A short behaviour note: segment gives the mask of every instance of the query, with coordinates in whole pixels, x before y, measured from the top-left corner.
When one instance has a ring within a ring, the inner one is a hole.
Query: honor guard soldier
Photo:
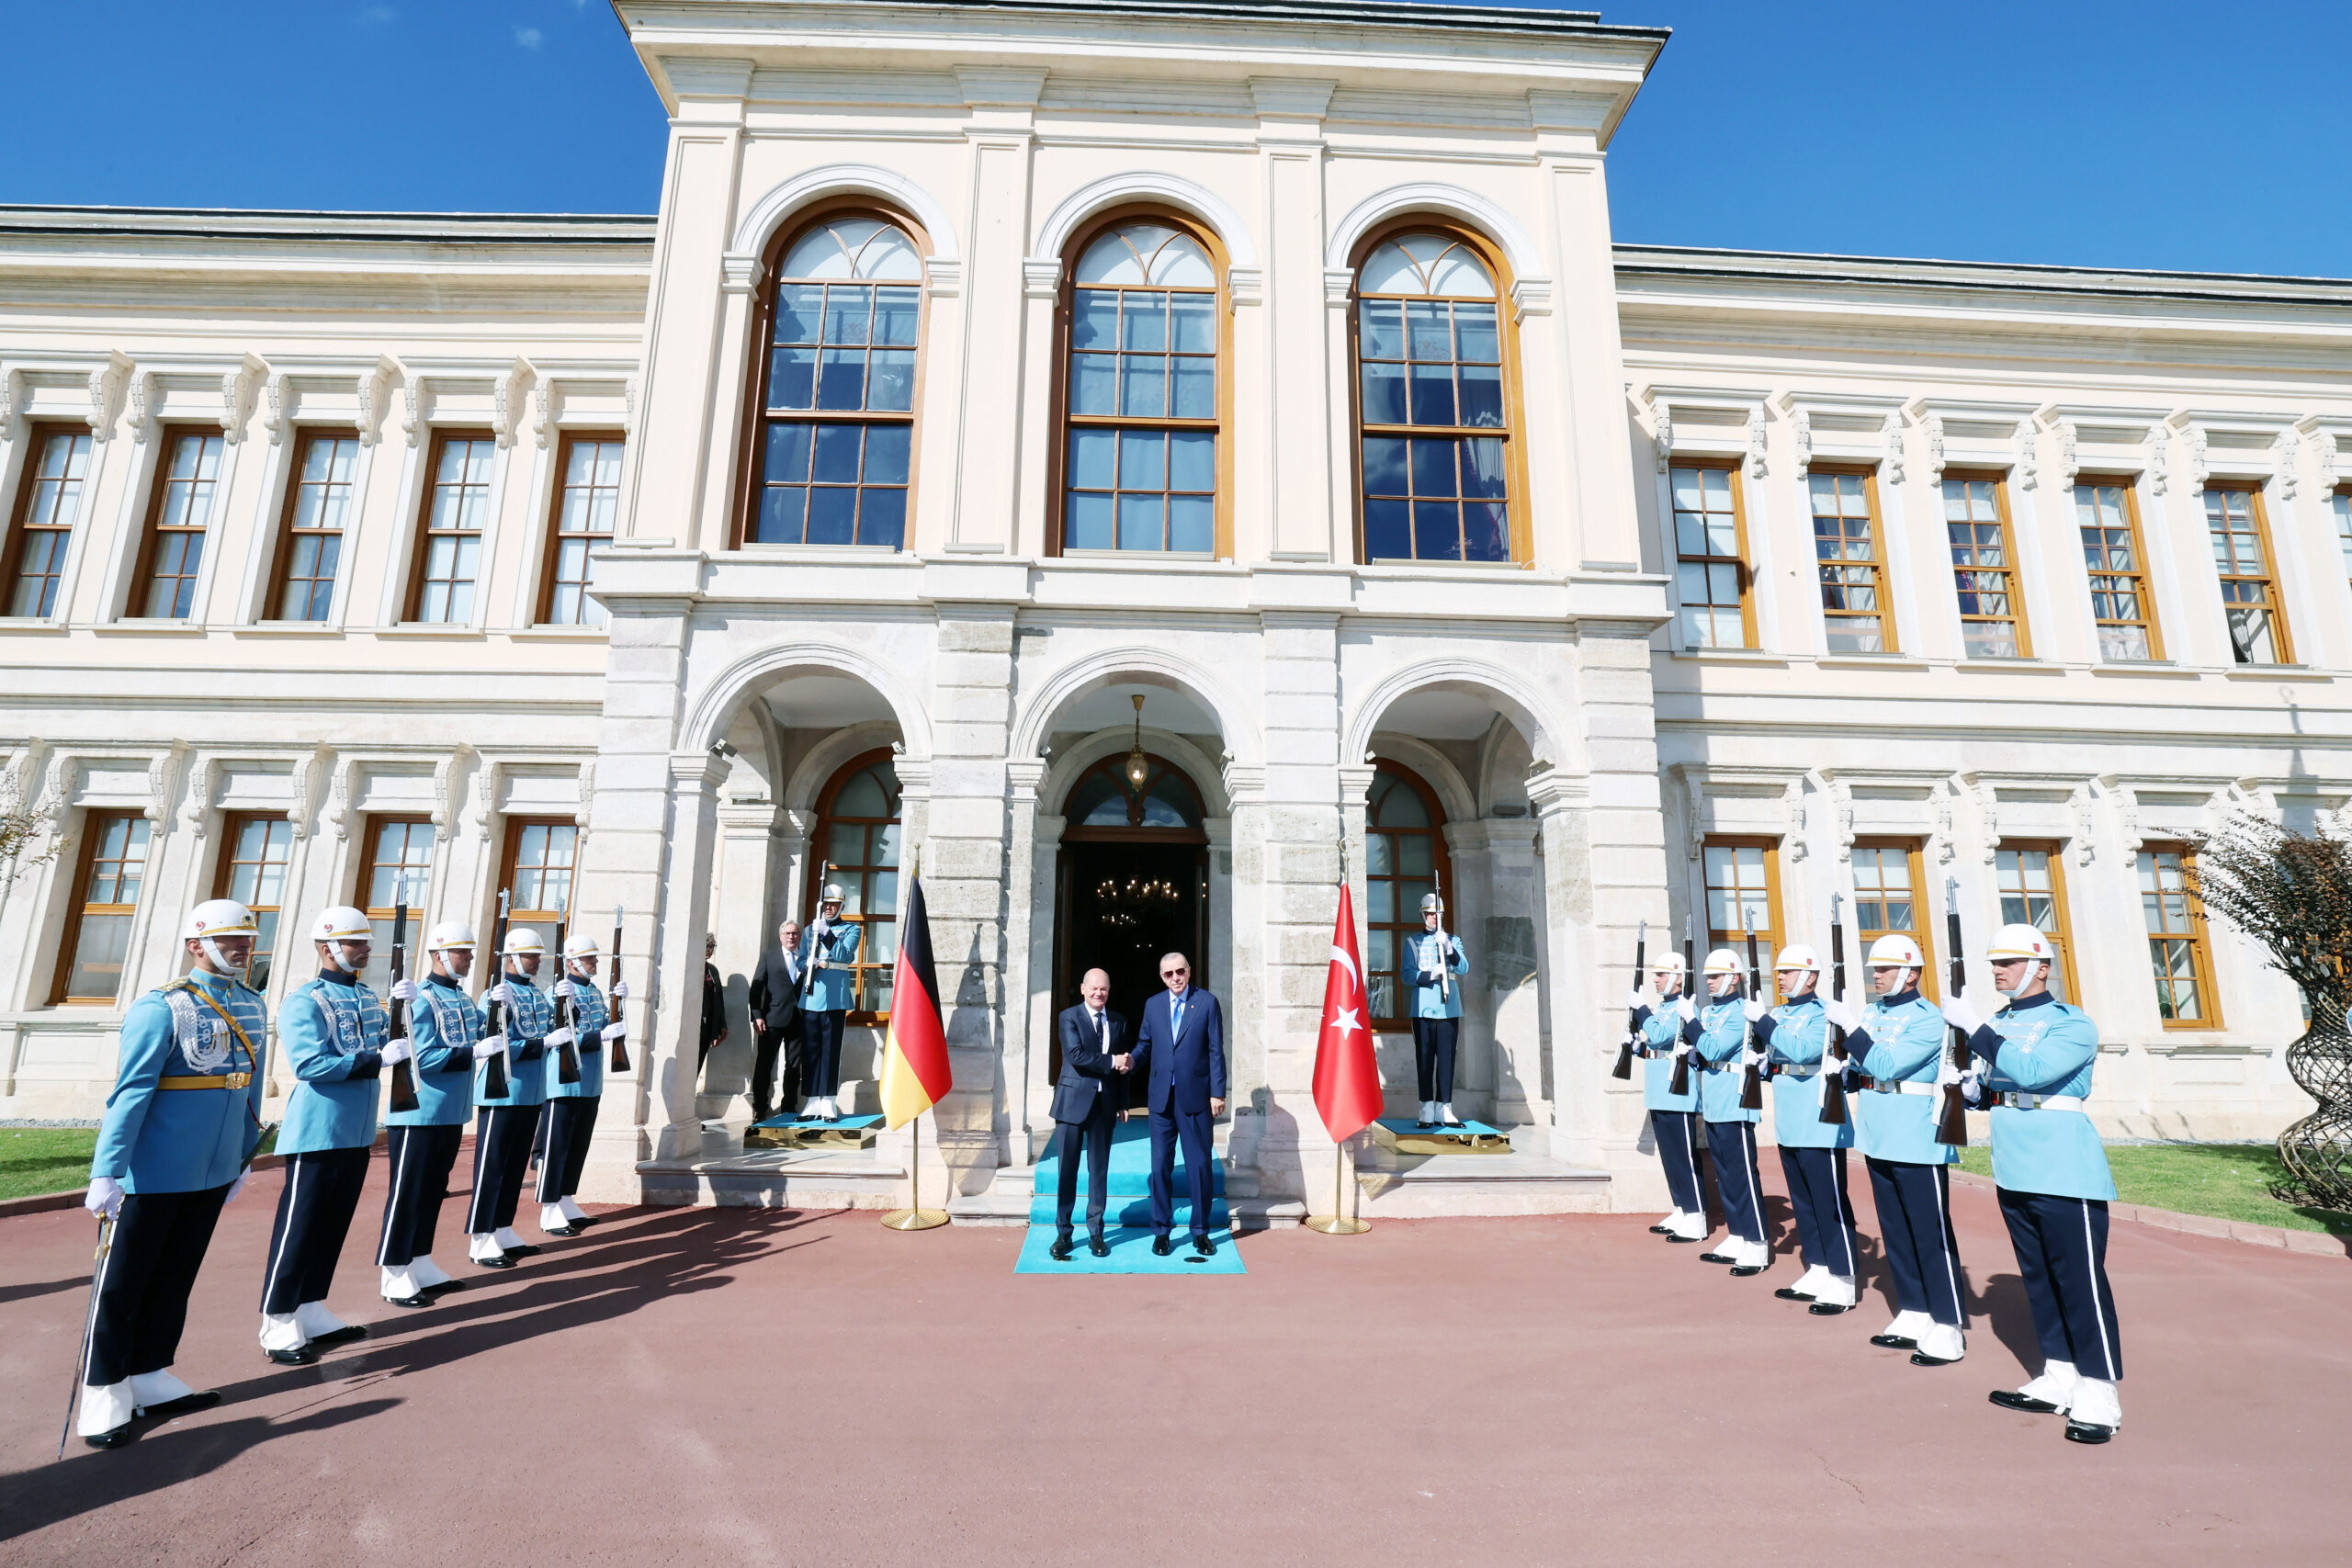
[[[1917,992],[1925,958],[1911,937],[1891,934],[1875,940],[1867,957],[1874,995],[1858,1018],[1848,998],[1824,1003],[1830,1021],[1844,1030],[1861,1092],[1855,1100],[1856,1142],[1864,1154],[1899,1312],[1885,1331],[1871,1339],[1875,1346],[1911,1349],[1914,1365],[1948,1365],[1964,1355],[1965,1312],[1956,1237],[1950,1219],[1949,1168],[1957,1152],[1934,1139],[1945,1028],[1939,1010]]]
[[[425,943],[431,969],[423,984],[404,979],[392,987],[393,998],[408,1002],[417,1108],[387,1115],[390,1178],[378,1258],[383,1297],[393,1305],[424,1307],[436,1293],[463,1288],[431,1258],[432,1241],[452,1168],[472,1106],[474,1041],[481,1032],[481,1016],[461,985],[471,972],[477,938],[471,926],[445,921],[432,930]]]
[[[183,946],[194,962],[193,973],[140,998],[127,1011],[120,1030],[119,1075],[96,1141],[85,1205],[109,1222],[96,1279],[77,1430],[92,1448],[113,1449],[130,1441],[133,1417],[178,1416],[219,1404],[218,1391],[195,1392],[172,1373],[188,1297],[223,1204],[238,1193],[259,1142],[267,1019],[262,995],[243,983],[258,931],[251,910],[229,899],[197,905],[182,927]]]
[[[1711,1001],[1700,1010],[1686,999],[1684,1038],[1693,1050],[1702,1118],[1729,1234],[1718,1249],[1701,1255],[1707,1261],[1731,1265],[1734,1276],[1749,1277],[1768,1269],[1772,1252],[1766,1239],[1757,1166],[1755,1127],[1761,1112],[1740,1108],[1743,1077],[1751,1051],[1751,1021],[1763,1016],[1761,1002],[1743,997],[1739,960],[1729,948],[1711,952],[1702,970]]]
[[[1825,1125],[1820,1116],[1828,1032],[1826,1017],[1816,993],[1822,971],[1818,956],[1809,945],[1794,944],[1782,948],[1775,962],[1775,982],[1783,1002],[1755,1023],[1758,1041],[1770,1052],[1764,1069],[1770,1078],[1776,1136],[1806,1271],[1793,1285],[1774,1292],[1780,1299],[1809,1302],[1817,1315],[1833,1315],[1856,1306],[1856,1228],[1849,1193],[1846,1150],[1853,1144],[1850,1122]]]
[[[1968,1035],[1973,1055],[1986,1064],[1980,1092],[1990,1102],[1993,1171],[2043,1358],[2042,1372],[2018,1390],[1995,1390],[1990,1401],[2009,1409],[2067,1416],[2066,1438],[2103,1444],[2120,1428],[2120,1348],[2112,1294],[2104,1265],[2110,1202],[2116,1195],[2103,1144],[2085,1109],[2098,1049],[2098,1027],[2082,1010],[2059,1002],[2047,987],[2055,953],[2046,935],[2028,923],[2001,927],[1987,954],[2006,1005],[1986,1021],[1964,995],[1946,1002],[1944,1020]]]
[[[324,1306],[333,1275],[365,1181],[377,1127],[379,1078],[386,1062],[401,1060],[410,1047],[404,1043],[388,1043],[389,1014],[359,976],[371,954],[372,931],[366,914],[353,907],[332,907],[317,917],[310,931],[322,965],[320,975],[293,989],[279,1010],[280,1035],[296,1080],[275,1150],[288,1158],[265,1274],[260,1346],[270,1359],[285,1366],[315,1363],[322,1348],[367,1337],[366,1327],[345,1324]]]
[[[1466,955],[1458,938],[1442,929],[1443,902],[1435,892],[1423,897],[1419,905],[1425,933],[1411,940],[1412,1022],[1419,1097],[1418,1128],[1462,1127],[1452,1103],[1459,1026],[1463,1011],[1461,985],[1456,977],[1467,972]]]
[[[1670,1093],[1675,1058],[1688,1054],[1689,1046],[1681,1042],[1684,959],[1669,952],[1654,965],[1653,976],[1658,1000],[1654,1010],[1643,991],[1631,992],[1628,1004],[1639,1024],[1634,1050],[1645,1060],[1645,1103],[1674,1210],[1649,1229],[1679,1244],[1704,1241],[1709,1230],[1695,1150],[1702,1137],[1698,1083],[1679,1097]]]
[[[578,1082],[561,1084],[555,1054],[548,1056],[539,1145],[537,1197],[542,1205],[538,1226],[548,1235],[574,1236],[591,1222],[573,1198],[584,1168],[600,1102],[606,1040],[618,1032],[594,977],[601,953],[594,937],[581,931],[565,944],[563,977],[557,982],[554,993],[568,999],[579,1067]],[[625,981],[614,987],[614,1002],[627,998]],[[550,1047],[563,1043],[558,1034],[549,1035]]]
[[[841,920],[845,896],[839,884],[827,884],[822,890],[819,915],[804,933],[801,955],[805,988],[802,1008],[808,1099],[799,1114],[802,1120],[839,1121],[842,1113],[837,1102],[845,1015],[855,1000],[855,964],[862,944],[862,925]]]
[[[545,953],[544,942],[530,928],[514,927],[509,930],[499,977],[482,998],[502,1007],[503,1033],[485,1038],[474,1046],[477,1063],[502,1054],[506,1057],[504,1095],[487,1094],[486,1072],[476,1073],[477,1145],[473,1190],[467,1217],[470,1259],[480,1266],[502,1269],[537,1251],[512,1229],[546,1093],[546,1039],[554,1026],[552,999],[532,983]]]

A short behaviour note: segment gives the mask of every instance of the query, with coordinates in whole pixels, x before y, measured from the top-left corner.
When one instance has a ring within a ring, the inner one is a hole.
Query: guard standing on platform
[[[545,956],[544,943],[533,929],[514,926],[508,932],[500,976],[482,999],[502,1004],[503,1032],[476,1043],[476,1062],[503,1052],[508,1058],[504,1096],[489,1096],[483,1076],[478,1073],[475,1087],[477,1147],[472,1195],[467,1217],[470,1258],[480,1267],[503,1269],[537,1251],[512,1229],[546,1092],[547,1073],[541,1066],[553,1023],[552,998],[532,984]]]
[[[1862,1093],[1855,1098],[1856,1142],[1865,1156],[1898,1312],[1885,1331],[1871,1337],[1872,1345],[1910,1350],[1916,1366],[1947,1365],[1963,1357],[1966,1316],[1956,1237],[1950,1217],[1949,1169],[1958,1154],[1934,1138],[1945,1025],[1936,1006],[1921,997],[1917,987],[1926,961],[1917,943],[1907,936],[1890,934],[1875,940],[1867,957],[1875,996],[1858,1018],[1848,997],[1824,1004],[1830,1021],[1844,1030]]]
[[[1645,1060],[1645,1103],[1674,1210],[1649,1229],[1679,1244],[1704,1241],[1709,1230],[1696,1153],[1702,1136],[1698,1084],[1680,1096],[1670,1093],[1675,1059],[1690,1050],[1682,1042],[1685,962],[1680,954],[1668,953],[1653,966],[1653,978],[1658,999],[1654,1010],[1642,991],[1632,991],[1627,1001],[1639,1024],[1634,1050]]]
[[[238,1193],[258,1146],[267,1036],[265,999],[243,983],[258,930],[250,909],[230,899],[198,904],[182,927],[183,945],[194,964],[191,974],[144,995],[127,1010],[119,1035],[119,1069],[96,1145],[85,1206],[110,1221],[109,1236],[94,1284],[88,1354],[83,1367],[78,1433],[93,1448],[114,1449],[130,1441],[135,1416],[173,1416],[216,1405],[218,1391],[193,1391],[172,1372],[190,1292],[223,1204]]]
[[[582,1176],[600,1102],[605,1054],[603,1044],[613,1017],[594,978],[602,951],[593,934],[576,932],[564,947],[564,976],[556,983],[555,993],[568,998],[579,1066],[578,1082],[560,1083],[557,1055],[548,1055],[538,1156],[539,1226],[546,1235],[575,1236],[591,1222],[573,1197]],[[626,982],[616,982],[613,998],[616,1004],[627,998]],[[548,1044],[561,1045],[560,1037],[550,1034]]]
[[[1775,961],[1775,982],[1783,1002],[1755,1023],[1758,1042],[1770,1051],[1765,1069],[1770,1082],[1775,1131],[1805,1272],[1793,1285],[1774,1292],[1780,1299],[1810,1302],[1816,1315],[1833,1315],[1856,1306],[1856,1235],[1848,1185],[1847,1151],[1853,1142],[1850,1122],[1826,1125],[1820,1118],[1828,1022],[1816,992],[1822,973],[1818,954],[1807,944],[1784,946]]]
[[[334,1272],[362,1190],[376,1134],[380,1075],[386,1064],[405,1058],[408,1043],[388,1043],[389,1014],[359,976],[371,956],[372,930],[363,910],[340,905],[317,916],[311,932],[322,966],[319,976],[293,989],[279,1010],[280,1034],[296,1080],[276,1149],[288,1159],[265,1274],[259,1345],[271,1361],[307,1366],[327,1347],[367,1337],[367,1327],[344,1323],[324,1306]]]
[[[799,1113],[801,1120],[838,1121],[842,1115],[837,1102],[845,1015],[855,1000],[855,964],[861,948],[863,925],[841,920],[845,894],[838,884],[827,884],[822,890],[819,914],[803,936],[800,962],[805,977],[801,1007],[807,1100]]]
[[[1459,1025],[1463,1012],[1462,988],[1456,977],[1467,972],[1467,959],[1459,939],[1442,929],[1443,901],[1436,893],[1424,896],[1419,904],[1425,933],[1410,941],[1413,1032],[1419,1097],[1419,1129],[1463,1126],[1452,1105]]]
[[[1719,1194],[1729,1233],[1719,1247],[1701,1256],[1707,1261],[1730,1265],[1734,1276],[1749,1277],[1768,1269],[1772,1253],[1765,1235],[1754,1134],[1761,1112],[1740,1108],[1741,1086],[1751,1052],[1751,1022],[1763,1015],[1762,1002],[1744,997],[1739,960],[1730,949],[1722,947],[1709,953],[1703,971],[1711,1001],[1702,1010],[1684,1002],[1684,1040],[1695,1052],[1694,1066],[1703,1075],[1697,1087]]]
[[[1991,1105],[1993,1171],[2043,1358],[2042,1372],[2017,1391],[1996,1390],[1989,1399],[2005,1408],[2067,1416],[2066,1438],[2082,1443],[2106,1443],[2120,1427],[2120,1348],[2112,1294],[2104,1264],[2110,1202],[2116,1195],[2103,1144],[2085,1110],[2098,1050],[2098,1028],[2085,1011],[2059,1001],[2047,990],[2055,953],[2046,935],[2028,923],[2003,926],[1988,953],[1996,986],[2007,1005],[1985,1021],[1963,994],[1946,1002],[1944,1020],[1967,1034],[1973,1057],[1987,1064],[1980,1089]]]
[[[430,1256],[434,1233],[471,1107],[475,1040],[481,1032],[481,1015],[462,987],[473,965],[477,936],[470,925],[445,921],[432,930],[426,943],[431,971],[422,985],[406,979],[393,985],[392,998],[408,1002],[418,1107],[388,1114],[390,1183],[377,1262],[382,1272],[380,1292],[392,1305],[424,1307],[439,1292],[462,1289]]]

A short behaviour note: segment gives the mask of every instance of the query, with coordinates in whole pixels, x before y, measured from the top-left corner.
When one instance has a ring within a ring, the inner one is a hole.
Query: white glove
[[[1972,1035],[1984,1025],[1984,1021],[1963,992],[1951,997],[1943,1003],[1942,1015],[1947,1022],[1966,1035]]]
[[[1683,1022],[1687,1023],[1695,1021],[1697,1014],[1694,1004],[1690,997],[1686,996],[1680,998],[1675,1010]]]
[[[1824,998],[1822,1004],[1824,1012],[1829,1022],[1846,1032],[1851,1032],[1860,1027],[1859,1017],[1849,1002],[1833,998]]]
[[[1961,1085],[1963,1078],[1959,1069],[1947,1059],[1941,1066],[1936,1081],[1939,1089]]]
[[[474,1043],[473,1050],[476,1056],[496,1055],[503,1053],[508,1043],[504,1034],[489,1035]]]
[[[389,994],[391,1000],[402,1002],[413,1002],[418,995],[418,987],[413,980],[404,977],[391,983]]]
[[[1762,1019],[1769,1010],[1761,999],[1750,998],[1743,1001],[1743,1013],[1748,1022],[1753,1023]]]
[[[550,992],[553,996],[569,999],[576,996],[573,981],[567,977],[558,981]]]
[[[383,1049],[381,1059],[384,1066],[390,1066],[410,1059],[413,1054],[410,1044],[404,1041],[390,1042]]]
[[[611,999],[616,1003],[626,999],[630,993],[626,981],[616,980],[610,989]]]
[[[573,1043],[576,1037],[574,1032],[569,1026],[551,1031],[544,1038],[541,1043],[549,1048],[555,1048]]]
[[[93,1177],[90,1181],[85,1199],[85,1206],[92,1214],[99,1214],[110,1219],[117,1218],[126,1191],[119,1181],[110,1177]]]
[[[1645,992],[1636,987],[1628,994],[1627,1003],[1629,1009],[1639,1010],[1649,1006]]]
[[[224,1206],[228,1203],[235,1201],[246,1182],[249,1172],[242,1170],[230,1185],[223,1198]]]

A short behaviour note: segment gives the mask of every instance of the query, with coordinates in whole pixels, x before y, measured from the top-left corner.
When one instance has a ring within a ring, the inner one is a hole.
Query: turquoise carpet
[[[1087,1250],[1086,1214],[1089,1175],[1081,1156],[1077,1201],[1073,1212],[1073,1255],[1068,1262],[1054,1262],[1047,1254],[1055,1237],[1054,1213],[1059,1168],[1057,1150],[1050,1152],[1035,1168],[1030,1222],[1014,1271],[1021,1273],[1102,1274],[1244,1274],[1246,1269],[1232,1238],[1221,1161],[1211,1167],[1212,1206],[1207,1231],[1218,1250],[1212,1258],[1198,1258],[1190,1247],[1191,1209],[1181,1145],[1170,1184],[1176,1197],[1170,1235],[1176,1250],[1165,1258],[1152,1254],[1148,1196],[1149,1135],[1148,1122],[1138,1119],[1121,1122],[1113,1140],[1105,1231],[1110,1255],[1097,1259]]]

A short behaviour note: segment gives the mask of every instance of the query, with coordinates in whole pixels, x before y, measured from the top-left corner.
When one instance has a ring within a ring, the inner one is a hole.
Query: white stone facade
[[[512,818],[580,825],[579,909],[625,908],[639,1067],[607,1089],[591,1195],[654,1190],[706,1148],[702,1119],[739,1111],[749,1055],[741,986],[779,915],[802,909],[825,791],[856,758],[889,753],[931,908],[957,1081],[924,1153],[963,1201],[1024,1176],[1046,1138],[1068,795],[1086,769],[1142,739],[1200,794],[1206,977],[1228,1008],[1236,1197],[1288,1214],[1334,1174],[1307,1093],[1340,854],[1364,907],[1364,795],[1381,761],[1409,769],[1438,799],[1472,961],[1459,1106],[1513,1131],[1509,1179],[1426,1187],[1395,1212],[1489,1212],[1649,1202],[1639,1095],[1607,1077],[1637,922],[1671,933],[1703,899],[1709,836],[1768,840],[1788,934],[1819,942],[1859,840],[1913,844],[1938,935],[1951,875],[1973,943],[1997,919],[1992,858],[2005,841],[2059,846],[2082,992],[2109,1041],[2096,1108],[2111,1132],[2267,1135],[2307,1105],[2282,1073],[2295,996],[2226,930],[2206,942],[2223,1028],[2170,1028],[2156,1015],[2136,856],[2238,806],[2309,825],[2352,803],[2336,672],[2352,667],[2351,592],[2331,513],[2338,436],[2352,444],[2352,286],[1612,248],[1604,150],[1663,38],[1570,15],[1381,6],[1262,16],[1232,5],[622,4],[621,16],[673,118],[657,219],[492,220],[17,209],[0,216],[0,494],[17,508],[42,434],[78,425],[94,438],[53,615],[0,619],[0,750],[21,798],[55,811],[64,852],[18,876],[1,910],[0,1114],[90,1114],[109,1084],[119,1004],[172,973],[180,913],[216,885],[226,812],[277,812],[292,826],[288,911],[352,897],[366,823],[389,812],[431,822],[430,913],[489,923]],[[1058,547],[1065,280],[1090,226],[1123,212],[1179,220],[1216,250],[1225,396],[1220,547],[1206,557],[1064,553]],[[923,248],[910,499],[903,549],[743,542],[763,311],[781,242],[837,209],[899,222]],[[1352,326],[1365,247],[1419,221],[1475,236],[1497,273],[1517,461],[1510,561],[1362,564]],[[1804,474],[1841,465],[1871,471],[1899,652],[1832,654],[1815,581]],[[1668,471],[1709,457],[1738,468],[1753,647],[1686,646]],[[51,1004],[90,812],[140,813],[151,843],[117,1005]],[[1936,487],[1945,472],[1995,475],[2009,513],[2031,659],[1965,659]],[[355,522],[325,622],[273,621],[272,576],[300,433],[356,432]],[[226,440],[194,611],[175,622],[128,615],[166,434],[207,423]],[[2165,660],[2127,665],[2100,658],[2070,497],[2085,473],[2134,488]],[[416,625],[412,581],[436,430],[491,441],[480,585],[469,621]],[[564,434],[625,438],[616,534],[595,569],[608,627],[540,625]],[[2233,662],[2199,494],[2230,479],[2260,482],[2295,664]],[[696,1000],[706,930],[733,986],[734,1032],[696,1083]],[[1392,1110],[1413,1102],[1409,1043],[1383,1036]],[[846,1076],[871,1079],[876,1031],[853,1031]]]

